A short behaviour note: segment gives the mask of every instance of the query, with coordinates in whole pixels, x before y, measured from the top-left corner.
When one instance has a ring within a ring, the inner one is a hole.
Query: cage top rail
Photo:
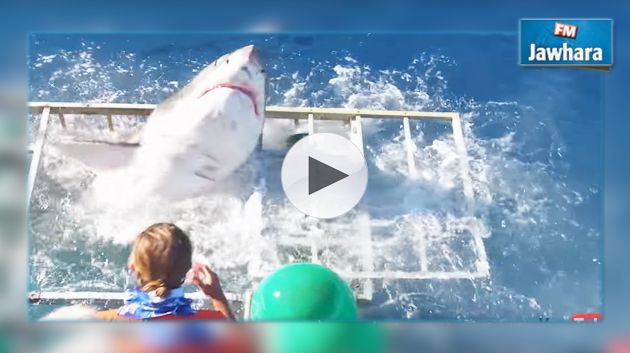
[[[267,106],[265,112],[266,118],[289,119],[308,119],[311,115],[314,119],[327,120],[347,120],[359,116],[363,118],[386,118],[433,119],[449,121],[459,118],[459,114],[455,112],[400,111],[394,110],[355,109],[347,108],[328,108],[294,107]],[[149,115],[158,105],[150,104],[106,103],[48,102],[28,102],[30,111],[37,114],[43,112],[44,108],[49,107],[50,113],[59,114],[122,115],[139,115],[144,116]]]
[[[350,123],[350,140],[363,152],[363,136],[361,119],[372,118],[402,120],[407,161],[410,176],[414,178],[417,172],[414,157],[415,145],[412,138],[410,120],[438,120],[450,123],[452,127],[453,137],[460,161],[459,165],[463,179],[464,192],[468,205],[468,209],[472,209],[473,190],[469,175],[468,159],[460,116],[458,112],[438,112],[336,108],[294,107],[266,106],[265,111],[265,117],[272,119],[287,119],[295,121],[306,120],[309,134],[314,133],[315,129],[314,120],[344,121]],[[33,148],[33,164],[34,168],[29,176],[29,201],[33,183],[38,168],[41,151],[46,136],[46,132],[50,115],[57,115],[61,125],[65,128],[67,123],[64,114],[105,115],[109,131],[114,131],[113,115],[122,116],[128,115],[149,116],[158,105],[152,104],[114,103],[44,102],[28,102],[29,111],[34,114],[41,114],[43,124],[40,123],[39,136]]]

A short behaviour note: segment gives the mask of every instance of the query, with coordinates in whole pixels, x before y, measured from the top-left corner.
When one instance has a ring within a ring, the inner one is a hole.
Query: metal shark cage
[[[389,119],[402,120],[402,124],[407,165],[410,175],[415,175],[416,171],[414,152],[416,148],[410,126],[410,120],[436,120],[448,122],[452,129],[452,136],[459,159],[458,163],[467,210],[471,215],[474,211],[474,194],[469,170],[468,157],[459,114],[454,112],[392,111],[382,110],[267,106],[265,112],[265,119],[288,119],[306,123],[309,135],[316,132],[315,120],[345,122],[349,127],[348,135],[351,141],[363,152],[364,144],[362,125],[363,119]],[[362,248],[359,269],[350,271],[332,268],[344,278],[352,282],[357,300],[372,300],[373,288],[372,280],[424,280],[431,279],[448,280],[485,278],[489,276],[489,266],[483,241],[481,235],[473,235],[470,244],[475,257],[474,265],[470,269],[436,270],[430,269],[424,236],[420,236],[419,271],[388,270],[384,271],[375,270],[372,245],[372,238],[375,233],[386,231],[396,224],[393,220],[373,219],[367,213],[360,217],[360,225],[353,230]],[[29,204],[38,172],[49,127],[55,115],[61,127],[66,128],[66,115],[103,116],[107,123],[107,129],[114,131],[114,117],[119,118],[126,116],[149,116],[156,106],[151,104],[87,103],[29,102],[30,114],[41,116],[37,134],[34,143],[28,148],[32,155],[28,177],[27,199]],[[53,292],[40,290],[30,293],[30,302],[105,301],[121,301],[124,297],[124,293],[110,292]],[[277,247],[303,248],[310,249],[310,258],[306,260],[319,264],[317,243],[306,237],[296,237],[289,234],[275,239]],[[229,300],[242,303],[247,318],[250,294],[226,293]],[[264,271],[248,274],[259,279],[267,275]],[[194,299],[203,299],[202,293],[198,292],[187,295]],[[254,207],[259,213],[262,207]],[[356,286],[357,280],[362,283]]]

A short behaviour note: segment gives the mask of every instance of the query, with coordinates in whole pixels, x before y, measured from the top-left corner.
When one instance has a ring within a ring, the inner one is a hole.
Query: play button
[[[333,218],[344,214],[356,206],[364,194],[367,184],[367,167],[362,153],[351,141],[337,134],[325,133],[318,133],[303,138],[290,149],[283,162],[281,174],[282,186],[288,199],[294,206],[307,215],[319,218]]]
[[[332,184],[349,176],[349,175],[342,172],[309,156],[309,169],[308,173],[309,187],[309,195],[310,195]]]

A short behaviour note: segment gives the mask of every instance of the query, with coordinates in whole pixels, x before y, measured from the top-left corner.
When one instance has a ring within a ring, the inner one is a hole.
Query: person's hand
[[[218,300],[226,300],[217,274],[210,269],[207,265],[203,265],[198,263],[194,263],[192,269],[192,283],[199,287],[203,293],[213,299]]]
[[[208,266],[197,263],[194,263],[192,269],[192,283],[199,287],[203,293],[210,297],[214,308],[222,313],[226,318],[234,320],[235,317],[224,294],[217,274],[211,270]]]

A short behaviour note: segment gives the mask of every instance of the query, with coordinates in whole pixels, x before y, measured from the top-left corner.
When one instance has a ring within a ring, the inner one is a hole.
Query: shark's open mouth
[[[240,91],[249,97],[253,105],[255,114],[255,115],[260,118],[259,109],[256,101],[254,92],[249,88],[245,86],[238,85],[226,83],[223,84],[219,84],[211,87],[205,90],[200,94],[198,98],[202,97],[209,92],[215,89],[220,88],[228,88]]]

